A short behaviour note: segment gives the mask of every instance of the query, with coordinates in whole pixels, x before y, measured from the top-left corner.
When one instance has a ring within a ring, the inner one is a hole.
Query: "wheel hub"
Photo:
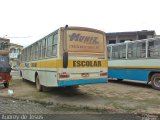
[[[160,78],[155,78],[154,82],[155,86],[160,87]]]

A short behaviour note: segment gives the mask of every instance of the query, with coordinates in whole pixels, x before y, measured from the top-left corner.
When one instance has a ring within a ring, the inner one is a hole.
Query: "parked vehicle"
[[[128,42],[109,45],[108,46],[108,54],[109,64],[108,77],[111,78],[115,78],[118,80],[124,80],[122,79],[133,80],[142,81],[148,84],[150,81],[152,86],[155,89],[160,90],[160,38],[151,38],[149,39],[140,40]]]
[[[5,89],[6,88],[9,87],[9,83],[11,79],[11,74],[10,76],[11,68],[11,67],[9,63],[9,41],[10,43],[9,39],[2,39],[1,37],[0,42],[0,84],[4,84]]]
[[[35,82],[37,87],[38,91],[43,91],[43,86],[48,87],[61,87],[83,85],[88,84],[107,83],[107,71],[108,73],[107,65],[106,44],[106,40],[105,33],[99,30],[89,28],[79,27],[62,27],[27,47],[22,50],[21,58],[20,71],[22,78]]]

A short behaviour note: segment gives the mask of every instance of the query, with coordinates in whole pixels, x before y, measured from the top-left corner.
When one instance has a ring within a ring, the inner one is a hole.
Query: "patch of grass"
[[[17,85],[22,84],[22,79],[13,79],[15,80],[11,80],[10,85],[11,86],[19,86]]]
[[[101,110],[98,106],[97,108],[95,107],[93,108],[89,106],[78,106],[74,105],[62,104],[58,104],[60,103],[56,104],[53,106],[46,106],[49,108],[53,110],[62,111],[72,111],[81,112],[85,112],[100,113],[112,113],[116,111],[113,110],[109,110],[108,108],[108,110],[104,108],[101,108]]]
[[[147,105],[151,105],[149,106],[154,105],[160,105],[160,99],[156,98],[158,99],[146,99],[141,101]]]
[[[25,96],[32,97],[34,99],[39,100],[40,99],[44,99],[45,98],[46,99],[52,96],[51,94],[40,92],[34,91],[31,93],[29,93]]]
[[[120,111],[122,111],[126,113],[136,113],[142,110],[144,111],[146,108],[143,106],[136,105],[133,107],[121,104],[117,103],[114,103],[112,104],[115,108],[116,109]]]

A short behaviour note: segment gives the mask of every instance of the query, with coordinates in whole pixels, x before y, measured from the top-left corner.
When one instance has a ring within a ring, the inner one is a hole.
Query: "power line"
[[[22,36],[18,37],[20,36],[13,36],[15,37],[12,36],[10,37],[6,35],[2,38],[29,38],[33,36]]]
[[[26,36],[24,37],[6,37],[9,38],[29,38],[33,36]]]

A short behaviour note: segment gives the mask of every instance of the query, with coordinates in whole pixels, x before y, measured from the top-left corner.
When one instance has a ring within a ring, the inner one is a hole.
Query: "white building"
[[[9,56],[10,60],[10,64],[12,68],[17,67],[18,67],[20,62],[19,59],[19,55],[20,55],[23,48],[23,46],[16,44],[10,43],[10,50],[9,48],[10,51]]]

